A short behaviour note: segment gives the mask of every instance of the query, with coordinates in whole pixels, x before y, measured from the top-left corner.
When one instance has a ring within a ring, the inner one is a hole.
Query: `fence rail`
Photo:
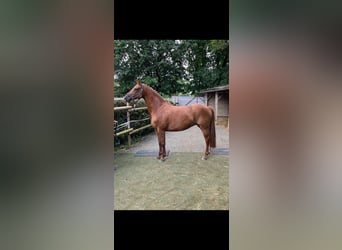
[[[114,111],[118,111],[127,110],[127,122],[124,123],[127,123],[127,129],[123,131],[116,133],[117,136],[125,134],[127,134],[128,142],[128,147],[132,146],[131,145],[131,135],[144,129],[151,127],[151,124],[145,125],[141,127],[137,128],[131,128],[131,126],[130,113],[138,110],[142,110],[147,109],[147,107],[143,107],[135,108],[127,104],[127,106],[115,107],[113,109]],[[143,119],[141,120],[145,120],[147,119]]]
[[[130,134],[130,135],[140,131],[147,128],[153,126],[150,124],[143,126],[134,130],[128,133]]]
[[[120,136],[120,135],[128,133],[134,130],[133,128],[129,128],[129,129],[119,132],[115,135],[119,136]]]
[[[133,107],[131,106],[122,106],[120,107],[116,107],[112,108],[115,110],[113,111],[123,110],[130,109]]]

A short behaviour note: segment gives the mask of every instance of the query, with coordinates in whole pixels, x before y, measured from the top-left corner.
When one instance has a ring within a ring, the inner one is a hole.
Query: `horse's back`
[[[207,117],[211,117],[211,112],[210,107],[207,106],[203,104],[190,104],[192,105],[182,106],[171,106],[172,112],[173,114],[178,116],[181,115],[186,115],[192,117],[191,119],[195,119],[196,120],[200,117],[206,116]]]
[[[196,118],[203,117],[207,117],[211,118],[211,107],[209,107],[203,104],[193,104],[191,105],[187,106],[191,108],[193,113],[198,117]]]
[[[199,125],[200,127],[204,126],[205,127],[209,126],[210,121],[212,118],[212,114],[211,107],[209,107],[203,104],[191,104],[193,105],[186,106],[187,112],[188,115],[191,116],[191,120],[192,120],[194,124]]]

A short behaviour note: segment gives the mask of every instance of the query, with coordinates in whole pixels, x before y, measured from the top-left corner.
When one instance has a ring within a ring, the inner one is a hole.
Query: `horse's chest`
[[[156,117],[152,117],[151,120],[151,124],[153,128],[156,128],[158,125],[158,119]]]
[[[161,127],[165,127],[163,126],[167,123],[166,121],[163,113],[157,113],[159,114],[152,115],[151,118],[151,124],[153,128]]]

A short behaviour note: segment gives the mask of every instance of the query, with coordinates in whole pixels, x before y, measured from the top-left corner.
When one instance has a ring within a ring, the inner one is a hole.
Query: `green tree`
[[[135,79],[140,78],[163,95],[168,96],[175,94],[180,94],[195,93],[204,88],[227,84],[228,82],[228,42],[220,40],[122,40],[114,40],[114,66],[116,79],[115,82],[115,96],[123,96],[134,84]]]
[[[228,50],[228,41],[224,40],[189,40],[183,41],[183,45],[187,48],[185,55],[185,60],[188,65],[187,71],[190,78],[190,83],[187,89],[188,92],[193,93],[199,90],[228,84],[228,61],[229,57]]]

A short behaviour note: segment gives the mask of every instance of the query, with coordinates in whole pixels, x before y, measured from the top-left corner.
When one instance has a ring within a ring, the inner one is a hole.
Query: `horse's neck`
[[[150,114],[154,113],[160,106],[166,102],[156,91],[149,87],[145,85],[145,92],[143,97],[145,101],[148,111]]]

